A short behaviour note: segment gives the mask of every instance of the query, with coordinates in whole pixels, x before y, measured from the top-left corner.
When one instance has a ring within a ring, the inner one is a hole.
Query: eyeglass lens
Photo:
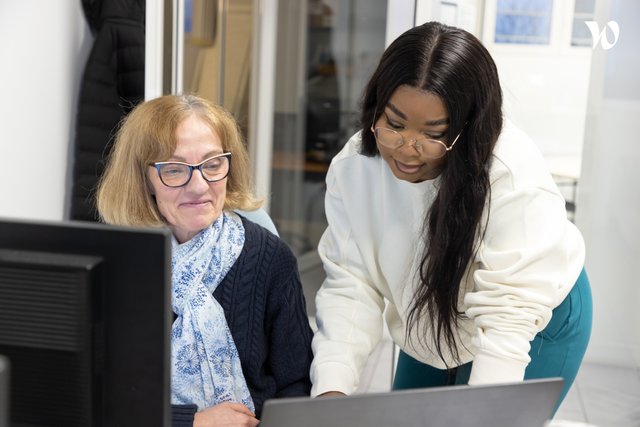
[[[446,145],[441,141],[425,138],[419,139],[412,144],[419,154],[426,157],[435,158],[440,158],[446,154]],[[374,131],[377,141],[382,145],[386,147],[396,149],[403,145],[404,141],[403,136],[399,133],[393,130],[385,128],[376,128]]]
[[[199,169],[204,179],[210,182],[218,181],[224,178],[228,175],[230,163],[228,156],[218,156],[207,160],[203,163],[199,165],[189,165],[181,163],[173,163],[169,162],[158,165],[158,170],[160,178],[165,185],[172,187],[177,187],[185,185],[191,178],[194,169]]]

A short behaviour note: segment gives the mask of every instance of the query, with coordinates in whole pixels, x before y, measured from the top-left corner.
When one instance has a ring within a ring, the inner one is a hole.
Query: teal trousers
[[[590,338],[592,321],[592,300],[589,280],[585,270],[583,269],[573,288],[563,302],[554,309],[550,323],[532,340],[529,354],[531,361],[525,370],[525,379],[560,377],[564,378],[564,387],[557,404],[556,409],[560,404],[574,381],[586,350]],[[447,370],[441,370],[420,362],[400,350],[393,386],[393,390],[451,385],[467,384],[471,372],[472,362]]]

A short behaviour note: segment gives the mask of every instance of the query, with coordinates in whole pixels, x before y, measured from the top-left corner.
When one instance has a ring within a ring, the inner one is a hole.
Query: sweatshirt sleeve
[[[584,243],[578,229],[567,220],[564,200],[552,183],[539,185],[524,185],[516,182],[508,175],[492,188],[489,222],[478,252],[479,267],[474,273],[475,289],[465,296],[466,314],[474,321],[475,333],[472,343],[475,354],[469,384],[480,384],[519,381],[524,378],[525,369],[529,362],[530,341],[550,322],[553,309],[560,304],[572,287],[582,268],[584,261]]]
[[[316,317],[318,329],[313,340],[314,359],[311,367],[312,397],[328,391],[339,391],[349,395],[357,388],[360,375],[368,356],[382,336],[382,313],[384,306],[384,301],[382,296],[372,283],[362,256],[362,248],[358,247],[352,235],[351,219],[345,206],[336,174],[335,160],[327,175],[327,189],[325,204],[328,226],[319,243],[318,251],[323,263],[327,276],[316,296]]]

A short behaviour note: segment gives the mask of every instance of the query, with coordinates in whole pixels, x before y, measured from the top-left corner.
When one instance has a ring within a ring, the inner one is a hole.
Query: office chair
[[[235,212],[256,223],[267,229],[275,235],[279,236],[277,229],[271,218],[268,214],[262,207],[258,209],[253,211],[249,211],[237,210]]]

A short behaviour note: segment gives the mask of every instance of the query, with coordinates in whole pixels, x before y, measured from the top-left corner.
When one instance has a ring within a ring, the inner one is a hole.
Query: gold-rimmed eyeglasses
[[[184,186],[191,180],[194,170],[198,169],[205,180],[209,182],[217,182],[227,177],[230,170],[231,152],[225,153],[210,157],[197,164],[190,164],[182,162],[156,162],[149,164],[155,168],[161,181],[165,186],[174,188]]]
[[[449,147],[443,141],[427,138],[414,138],[409,140],[411,145],[422,157],[434,159],[441,158],[452,149],[462,133],[462,129]],[[386,148],[397,149],[405,144],[405,140],[401,133],[394,130],[383,127],[373,127],[372,125],[371,129],[378,143]]]

